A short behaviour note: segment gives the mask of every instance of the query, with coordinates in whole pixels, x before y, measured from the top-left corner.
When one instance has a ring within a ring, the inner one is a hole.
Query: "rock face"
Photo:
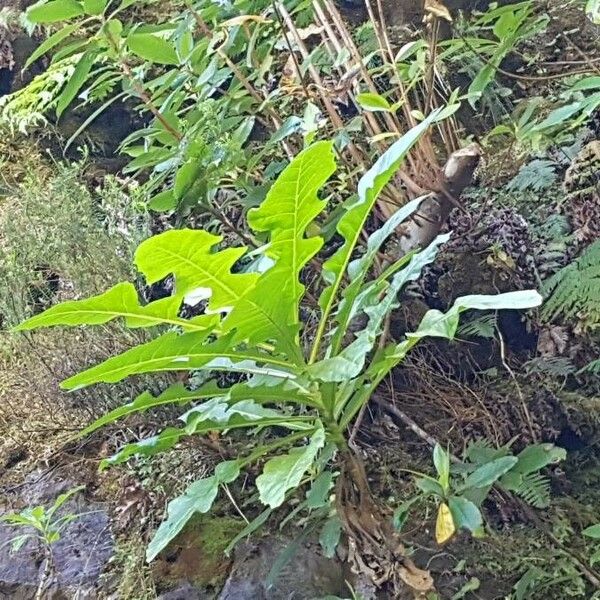
[[[238,519],[202,515],[195,519],[174,541],[153,564],[153,575],[160,600],[306,600],[331,596],[348,597],[348,590],[344,582],[350,574],[345,572],[340,561],[325,558],[320,551],[319,543],[314,540],[299,542],[294,538],[278,534],[251,537],[248,541],[239,542],[229,558],[223,552],[245,524]]]
[[[28,58],[35,50],[39,44],[37,41],[22,32],[15,33],[0,24],[0,96],[9,94],[20,89],[29,83],[35,75],[39,74],[41,70],[39,65],[33,65],[26,71],[22,70]]]
[[[323,557],[313,544],[300,544],[288,562],[282,566],[278,574],[273,578],[272,571],[277,562],[281,561],[286,551],[294,541],[271,537],[255,542],[251,541],[239,544],[235,552],[233,565],[228,578],[219,596],[219,600],[294,600],[306,600],[331,596],[348,597],[348,592],[342,567],[339,562]]]
[[[99,579],[113,553],[113,542],[108,515],[100,505],[87,502],[82,493],[74,496],[63,508],[59,515],[76,514],[81,516],[68,524],[62,531],[61,539],[52,546],[56,578],[43,597],[49,599],[96,598]],[[0,529],[0,599],[24,600],[33,598],[43,575],[45,555],[42,545],[36,540],[30,539],[16,552],[11,552],[11,539],[30,530],[5,526]],[[72,481],[48,477],[40,477],[40,473],[33,473],[20,491],[17,501],[10,507],[4,505],[1,512],[5,513],[28,506],[32,507],[42,505],[48,507],[52,505],[57,496],[76,486]]]

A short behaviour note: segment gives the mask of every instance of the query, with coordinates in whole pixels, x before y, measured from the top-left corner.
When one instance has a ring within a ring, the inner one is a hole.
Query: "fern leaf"
[[[550,482],[548,478],[536,472],[524,475],[520,485],[513,491],[527,503],[536,508],[544,508],[548,506],[550,502]]]
[[[479,315],[469,322],[459,326],[458,333],[459,337],[479,337],[487,339],[491,339],[495,337],[497,326],[497,313],[492,313]]]
[[[527,362],[523,365],[527,374],[536,374],[549,375],[555,377],[566,377],[576,372],[576,368],[571,359],[567,357],[558,357],[536,357]]]
[[[543,289],[546,302],[542,309],[542,318],[547,321],[554,321],[560,317],[568,321],[577,321],[585,328],[597,327],[600,323],[600,239],[589,246],[580,257],[559,271],[546,282]]]
[[[551,187],[557,179],[557,175],[555,169],[555,164],[553,161],[536,159],[521,167],[518,173],[509,183],[507,187],[509,191],[521,191],[532,190],[536,192],[542,191]]]

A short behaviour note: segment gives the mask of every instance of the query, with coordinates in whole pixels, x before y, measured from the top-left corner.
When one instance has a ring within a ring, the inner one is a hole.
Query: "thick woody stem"
[[[463,191],[470,183],[481,156],[481,148],[474,143],[451,154],[441,173],[439,191],[434,191],[422,201],[418,209],[403,227],[400,240],[400,248],[404,254],[419,248],[425,248],[432,242],[439,233],[453,208],[458,205],[457,200]]]

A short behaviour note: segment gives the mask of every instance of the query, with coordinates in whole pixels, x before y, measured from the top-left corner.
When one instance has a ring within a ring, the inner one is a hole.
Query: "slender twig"
[[[499,327],[496,324],[496,331],[499,339],[501,359],[503,365],[513,380],[515,384],[522,408],[525,419],[527,423],[531,438],[533,442],[537,442],[537,437],[535,434],[533,427],[532,419],[530,414],[521,389],[514,373],[506,361],[504,339]]]
[[[289,52],[292,59],[299,82],[303,89],[306,99],[310,102],[310,93],[307,88],[295,53],[290,41],[288,35],[282,16],[278,9],[276,2],[272,0],[272,6],[279,23],[280,29],[286,43]]]
[[[325,0],[324,5],[332,19],[337,29],[341,36],[345,46],[349,51],[353,60],[360,69],[362,77],[368,88],[371,93],[378,93],[377,89],[370,75],[362,57],[357,47],[354,42],[332,0]],[[400,135],[402,134],[402,128],[399,122],[395,116],[388,112],[383,112],[383,117],[390,130]]]
[[[224,61],[233,74],[254,100],[266,111],[272,122],[275,131],[281,128],[282,123],[276,111],[266,103],[266,99],[258,92],[239,68],[220,47],[215,47],[215,51],[220,58]],[[199,12],[194,9],[191,0],[185,0],[189,10],[196,22],[198,29],[211,40],[213,34]],[[293,157],[294,153],[287,142],[283,139],[282,143],[284,150],[290,161]]]
[[[245,243],[254,248],[258,247],[258,244],[247,234],[233,223],[223,211],[219,211],[217,210],[209,204],[202,204],[201,206],[218,220],[224,226],[237,236]]]
[[[283,3],[279,2],[277,7],[304,60],[308,59],[309,55],[308,51],[289,14]],[[344,124],[335,107],[328,96],[327,92],[323,92],[319,97],[335,129],[342,131]],[[308,71],[311,77],[319,89],[325,89],[325,87],[319,73],[312,63],[308,63]],[[364,166],[363,158],[357,147],[353,142],[349,142],[347,147],[352,157],[357,165]]]
[[[113,49],[119,58],[118,64],[127,80],[128,80],[132,88],[150,111],[168,132],[178,141],[183,140],[183,135],[171,125],[160,111],[155,105],[144,87],[135,76],[127,62],[121,57],[118,44],[108,29],[107,38]]]
[[[438,442],[435,438],[423,429],[410,417],[389,401],[378,395],[375,394],[370,397],[375,403],[379,405],[391,414],[395,416],[414,432],[419,437],[425,441],[431,448],[435,447]],[[451,456],[453,462],[459,462],[458,458]]]
[[[246,523],[246,524],[250,524],[248,519],[238,505],[226,484],[222,484],[222,486],[225,491],[225,492],[237,513],[239,514]]]
[[[566,33],[562,32],[561,34],[564,39],[569,43],[582,58],[585,63],[591,66],[592,69],[600,75],[600,68],[594,64],[594,61],[588,57],[580,47],[573,41],[571,39]]]
[[[479,52],[462,34],[459,34],[460,39],[464,42],[466,47],[485,64],[491,67],[501,74],[513,79],[523,81],[538,81],[543,82],[555,79],[563,79],[575,75],[589,73],[591,69],[582,69],[564,73],[551,74],[543,76],[522,75],[507,71],[496,65]]]

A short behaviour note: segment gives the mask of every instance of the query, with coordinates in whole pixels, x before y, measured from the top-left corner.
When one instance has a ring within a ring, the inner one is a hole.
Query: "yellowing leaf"
[[[243,25],[249,22],[253,22],[261,24],[269,23],[272,21],[259,15],[239,15],[241,16],[234,17],[221,23],[221,27],[227,28],[236,26]]]
[[[317,35],[323,32],[324,28],[311,23],[308,27],[298,29],[297,32],[301,39],[304,40],[312,36]]]
[[[439,507],[436,523],[436,541],[440,544],[447,542],[454,534],[456,530],[452,515],[449,508],[445,503],[441,503]]]
[[[424,8],[425,12],[434,17],[442,19],[452,23],[452,17],[448,9],[443,3],[438,0],[425,0]]]
[[[389,138],[393,137],[397,137],[399,134],[395,132],[384,132],[373,136],[369,139],[369,143],[374,144]]]

